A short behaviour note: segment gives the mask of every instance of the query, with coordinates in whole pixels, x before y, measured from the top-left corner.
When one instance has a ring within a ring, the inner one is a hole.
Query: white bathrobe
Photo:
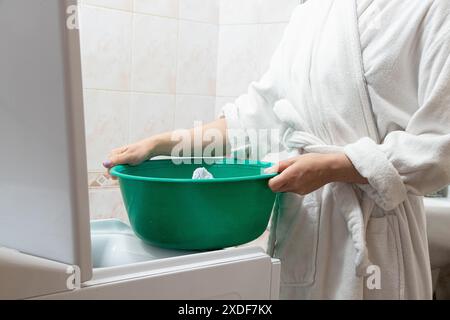
[[[260,81],[250,85],[248,93],[238,98],[235,103],[226,105],[223,110],[229,129],[244,130],[245,140],[229,136],[234,150],[248,148],[252,158],[261,156],[257,150],[271,148],[247,132],[251,129],[277,129],[282,132],[278,138],[281,146],[299,153],[312,152],[342,152],[347,155],[361,175],[368,179],[369,185],[332,183],[304,197],[290,193],[280,194],[275,207],[268,250],[282,261],[281,297],[295,299],[431,299],[431,276],[422,195],[443,187],[450,182],[450,0],[310,0],[296,9],[267,72]]]

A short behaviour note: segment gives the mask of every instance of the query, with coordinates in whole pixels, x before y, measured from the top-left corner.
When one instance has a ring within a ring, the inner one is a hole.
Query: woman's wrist
[[[329,170],[329,176],[330,182],[342,182],[362,184],[367,184],[368,182],[366,178],[362,177],[348,157],[344,154],[330,154],[325,156],[327,157],[327,161]]]
[[[172,149],[175,144],[180,142],[172,139],[173,132],[167,132],[161,134],[155,135],[145,140],[144,141],[150,157],[159,156],[167,156],[171,155]]]
[[[155,135],[144,140],[143,143],[144,144],[147,151],[149,157],[152,157],[160,155],[165,155],[164,148],[165,150],[165,143],[166,144],[162,136],[163,135]]]

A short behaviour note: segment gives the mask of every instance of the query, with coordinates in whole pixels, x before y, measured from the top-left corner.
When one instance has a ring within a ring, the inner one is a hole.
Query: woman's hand
[[[266,173],[273,173],[278,172],[280,174],[269,181],[269,187],[275,192],[290,192],[305,195],[314,191],[331,182],[344,182],[362,184],[368,183],[367,179],[362,177],[345,154],[305,154],[279,163],[279,164],[266,170]]]
[[[152,156],[155,145],[152,138],[150,138],[125,146],[115,149],[109,155],[107,160],[103,162],[103,166],[108,169],[108,170],[117,165],[124,164],[137,165],[148,159]]]

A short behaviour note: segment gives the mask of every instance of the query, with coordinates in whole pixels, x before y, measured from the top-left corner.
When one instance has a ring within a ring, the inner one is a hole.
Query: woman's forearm
[[[225,118],[221,118],[205,125],[187,130],[177,130],[153,136],[148,139],[148,146],[151,151],[151,156],[164,155],[170,156],[175,146],[181,143],[188,143],[191,147],[191,155],[195,154],[199,151],[201,152],[209,144],[213,143],[217,146],[215,156],[221,156],[226,155],[227,145],[227,126]],[[214,136],[215,141],[211,141],[211,136]]]
[[[208,145],[212,143],[215,145],[214,152],[211,156],[221,156],[226,155],[227,145],[227,127],[225,119],[219,119],[206,125],[188,130],[177,130],[153,136],[135,143],[118,148],[113,150],[103,164],[108,169],[120,164],[126,164],[137,165],[150,158],[161,155],[165,155],[169,156],[173,154],[174,148],[179,144],[190,144],[188,150],[192,154],[180,154],[180,156],[194,156],[199,153],[203,156],[203,149]],[[215,141],[210,141],[211,137],[215,137]]]
[[[345,154],[330,154],[329,157],[329,162],[330,182],[343,182],[361,184],[366,184],[368,183],[367,179],[360,175],[360,174],[356,169],[352,163]]]

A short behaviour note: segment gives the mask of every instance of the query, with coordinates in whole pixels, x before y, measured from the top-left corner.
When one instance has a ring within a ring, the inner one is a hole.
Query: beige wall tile
[[[176,85],[177,43],[177,36],[178,30],[177,21],[173,19],[136,14],[134,20],[133,54],[132,65],[132,91],[160,93],[175,93]]]
[[[177,94],[184,94],[207,95],[215,95],[216,90],[217,54],[218,32],[218,27],[214,25],[185,21],[179,21],[179,28],[178,62],[177,79]]]
[[[215,97],[211,96],[178,95],[176,103],[174,128],[179,129],[183,128],[188,129],[193,127],[195,121],[200,121],[204,123],[211,122],[214,118],[215,101]]]
[[[278,23],[276,24],[261,24],[260,27],[259,37],[260,47],[260,55],[259,68],[260,76],[262,76],[269,68],[272,57],[276,49],[279,45],[282,39],[284,32],[287,26],[287,23]]]
[[[289,21],[292,14],[295,8],[300,4],[301,0],[261,0],[261,9],[259,22],[262,23],[287,22]]]
[[[134,0],[134,11],[138,13],[142,13],[175,18],[178,16],[178,0]]]
[[[84,89],[85,118],[88,167],[88,171],[94,171],[103,170],[102,163],[107,157],[110,151],[127,143],[128,133],[128,117],[130,98],[129,93]]]
[[[84,4],[103,7],[117,9],[129,11],[132,11],[133,7],[133,0],[78,0],[79,4]]]
[[[120,189],[118,188],[113,188],[109,189],[92,189],[89,191],[90,209],[90,213],[91,219],[95,220],[104,219],[109,219],[114,218],[119,219],[129,224],[128,218],[121,194]]]
[[[130,90],[131,64],[132,14],[127,12],[101,8],[82,6],[80,12],[81,52],[82,56],[83,76],[84,88],[90,88],[116,90]]]
[[[217,96],[237,96],[247,92],[247,88],[252,81],[259,80],[259,59],[260,55],[259,44],[259,33],[258,25],[241,25],[231,26],[225,25],[220,27],[218,62],[217,85]]]
[[[219,20],[219,0],[179,0],[179,18],[184,19],[202,22],[217,24]]]
[[[220,24],[253,24],[258,23],[260,11],[260,2],[265,0],[220,0]]]
[[[130,113],[130,128],[129,139],[130,143],[143,139],[155,134],[165,132],[173,129],[174,119],[175,99],[175,95],[152,94],[134,93],[132,95]]]

